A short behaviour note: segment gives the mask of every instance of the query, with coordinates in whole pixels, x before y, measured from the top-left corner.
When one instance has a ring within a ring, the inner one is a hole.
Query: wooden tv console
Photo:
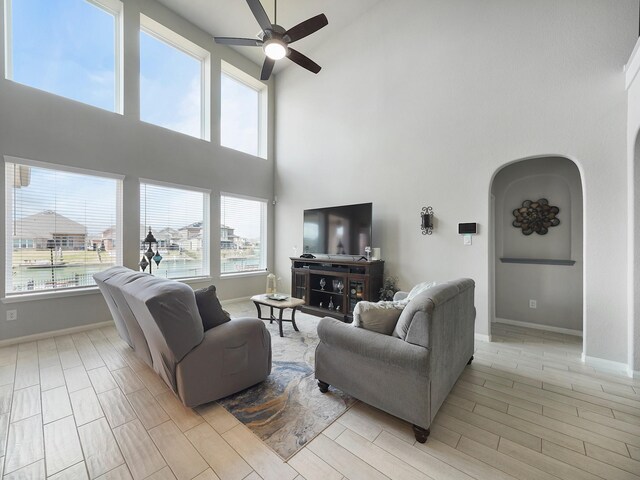
[[[347,322],[351,322],[355,305],[358,301],[363,300],[375,302],[379,300],[379,292],[383,284],[384,260],[363,261],[321,258],[312,259],[291,257],[291,296],[305,300],[305,305],[300,308],[303,312],[318,316],[329,316]],[[342,281],[343,286],[342,293],[337,286],[337,281]],[[320,284],[322,279],[326,280],[323,288]],[[329,303],[333,303],[334,309],[329,309]]]

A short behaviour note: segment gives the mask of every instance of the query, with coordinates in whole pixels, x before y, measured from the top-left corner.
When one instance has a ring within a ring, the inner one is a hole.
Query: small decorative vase
[[[266,289],[266,294],[275,294],[277,291],[276,281],[276,277],[273,273],[269,273],[267,276]]]

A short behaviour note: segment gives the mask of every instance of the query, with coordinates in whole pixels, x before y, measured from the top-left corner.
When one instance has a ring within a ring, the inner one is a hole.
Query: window
[[[210,136],[209,117],[209,53],[163,26],[141,14],[140,49],[140,120],[208,141]]]
[[[266,85],[223,61],[221,79],[221,145],[233,149],[256,156],[266,158],[266,120],[267,105]]]
[[[8,157],[5,157],[6,207],[6,295],[46,290],[57,290],[94,285],[93,274],[115,265],[122,265],[121,236],[121,203],[122,181],[119,177]]]
[[[157,242],[157,246],[153,244],[153,249],[158,251],[162,259],[158,265],[151,259],[153,275],[169,278],[187,278],[209,275],[208,249],[209,241],[209,192],[188,187],[181,187],[145,180],[140,184],[140,210],[141,214],[140,237],[140,260],[150,245],[143,243],[150,228]],[[145,269],[149,273],[149,266]]]
[[[110,111],[122,113],[120,67],[121,24],[120,15],[122,4],[118,0],[60,0],[56,1],[32,0],[6,0],[5,36],[6,56],[6,78],[39,89]]]
[[[266,270],[266,218],[267,204],[266,200],[248,198],[223,194],[221,200],[220,250],[221,254],[221,274],[261,271]]]

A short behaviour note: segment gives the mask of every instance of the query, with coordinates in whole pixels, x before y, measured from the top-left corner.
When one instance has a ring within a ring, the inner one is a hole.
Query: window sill
[[[90,286],[92,287],[79,288],[66,290],[50,291],[43,291],[31,293],[27,293],[14,295],[10,295],[0,299],[3,304],[9,304],[18,303],[41,300],[54,299],[86,295],[97,294],[101,292],[97,286]],[[176,279],[171,279],[189,285],[193,283],[209,283],[213,281],[212,276],[204,276],[202,277],[191,277]]]
[[[205,282],[209,283],[213,281],[213,277],[206,275],[208,276],[197,277],[193,277],[179,278],[171,279],[179,282],[187,284],[196,283],[201,283]]]
[[[265,270],[258,271],[245,272],[229,273],[224,273],[219,276],[222,280],[226,279],[241,278],[250,277],[265,276],[269,274],[269,272]]]
[[[100,292],[97,286],[90,287],[55,291],[46,291],[6,296],[0,300],[4,304],[10,304],[17,303],[40,300],[55,299],[66,297],[71,297],[85,295],[96,294]]]

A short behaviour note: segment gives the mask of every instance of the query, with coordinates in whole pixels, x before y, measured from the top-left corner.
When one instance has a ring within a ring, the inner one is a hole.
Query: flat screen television
[[[372,245],[372,203],[359,204],[304,210],[303,253],[338,255],[365,255],[365,247]]]

